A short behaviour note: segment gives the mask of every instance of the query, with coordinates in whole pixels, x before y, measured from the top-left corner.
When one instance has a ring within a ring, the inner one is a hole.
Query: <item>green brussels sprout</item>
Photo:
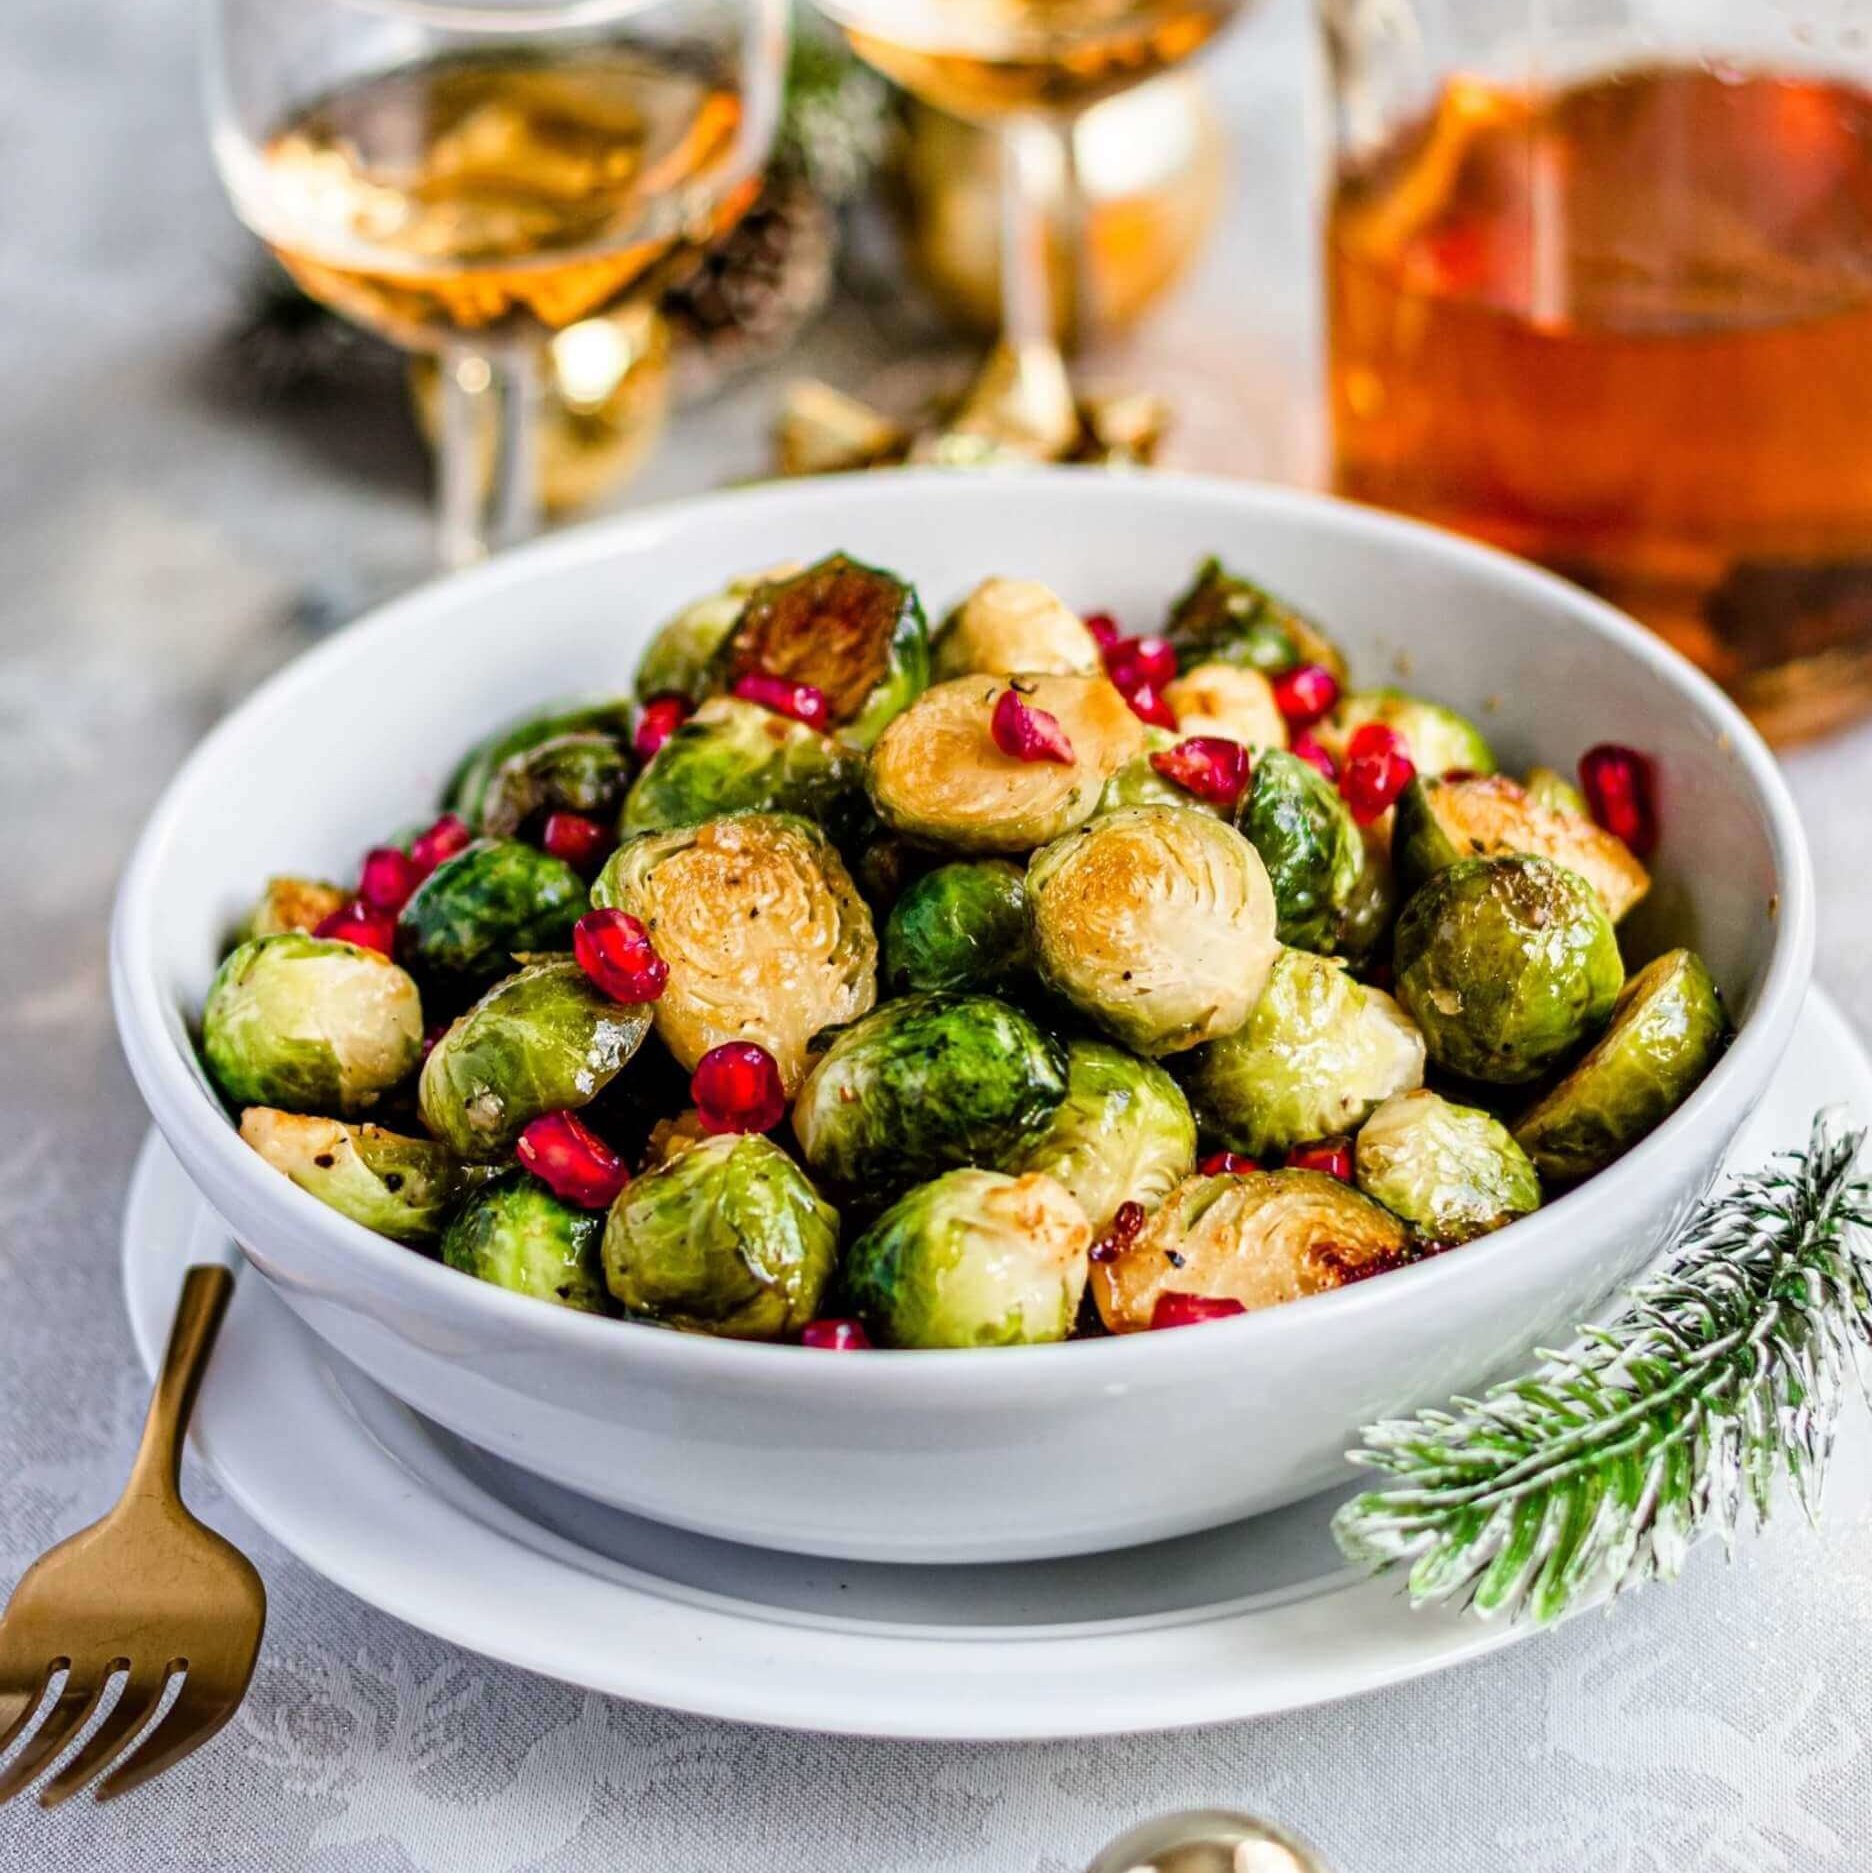
[[[443,862],[416,888],[397,918],[397,956],[428,992],[459,1005],[511,971],[515,956],[568,950],[573,926],[588,906],[587,886],[565,861],[515,840],[478,840]]]
[[[657,1034],[685,1071],[692,1071],[705,1053],[728,1041],[753,1041],[773,1055],[789,1094],[804,1078],[810,1042],[822,1029],[854,1020],[876,1001],[877,945],[869,911],[824,832],[797,817],[748,813],[711,820],[699,826],[638,835],[613,854],[592,888],[592,903],[624,910],[643,921],[670,974],[654,1009]]]
[[[1077,1039],[1068,1046],[1066,1094],[1044,1134],[1014,1168],[1047,1174],[1060,1183],[1086,1213],[1096,1235],[1106,1231],[1120,1205],[1129,1200],[1153,1210],[1179,1181],[1193,1173],[1196,1160],[1196,1125],[1181,1089],[1165,1070],[1113,1045]]]
[[[837,840],[846,837],[867,816],[862,755],[808,726],[749,701],[719,696],[706,702],[670,735],[630,787],[619,828],[625,839],[645,831],[693,826],[723,814],[746,811],[794,813],[822,824]]]
[[[631,763],[616,738],[594,731],[582,731],[552,738],[513,755],[494,772],[483,792],[479,830],[492,838],[512,838],[527,823],[551,812],[566,811],[607,821],[617,810],[630,780]]]
[[[419,1081],[418,1098],[422,1123],[460,1157],[471,1162],[497,1162],[509,1156],[526,1124],[548,1112],[585,1107],[607,1087],[642,1043],[652,1021],[649,1006],[618,1004],[596,987],[572,958],[551,957],[531,962],[494,987],[452,1025],[431,1050]]]
[[[1081,619],[1046,586],[1034,581],[993,578],[983,581],[946,621],[932,645],[932,674],[939,681],[970,675],[1072,674],[1097,676],[1104,668],[1099,645]]]
[[[910,883],[892,907],[881,941],[881,974],[887,993],[979,990],[992,992],[1024,976],[1030,968],[1024,872],[1008,860],[961,861],[936,868]]]
[[[1150,757],[1175,747],[1181,736],[1157,727],[1147,727],[1145,750],[1124,763],[1106,783],[1100,795],[1094,818],[1136,807],[1156,806],[1203,812],[1219,819],[1228,817],[1224,809],[1193,794],[1157,770]]]
[[[922,693],[928,684],[930,655],[926,621],[914,587],[893,575],[835,553],[793,576],[756,586],[713,662],[714,686],[728,691],[742,677],[756,672],[813,686],[825,696],[831,733],[851,747],[868,750],[886,725]]]
[[[419,993],[411,976],[374,950],[293,931],[244,942],[223,961],[209,989],[202,1011],[202,1052],[209,1072],[224,1095],[235,1104],[350,1115],[366,1111],[415,1068],[421,1057],[424,1023]]]
[[[1574,783],[1559,771],[1547,766],[1537,766],[1529,770],[1523,783],[1530,799],[1537,805],[1558,812],[1590,818],[1589,807],[1584,795]]]
[[[527,1172],[513,1169],[492,1180],[472,1196],[450,1223],[442,1241],[441,1258],[448,1267],[520,1294],[587,1313],[608,1313],[600,1249],[605,1230],[605,1215],[568,1205]]]
[[[1040,1137],[1068,1091],[1066,1049],[1019,1010],[988,996],[914,995],[887,1003],[840,1031],[801,1088],[793,1112],[793,1126],[809,1168],[837,1191],[874,1203],[950,1166],[977,1164],[999,1169],[1017,1162]]]
[[[375,1124],[348,1124],[332,1118],[297,1114],[271,1108],[247,1107],[240,1116],[240,1135],[251,1148],[299,1187],[367,1229],[406,1244],[425,1244],[439,1237],[462,1185],[461,1169],[446,1148],[430,1140],[403,1136]]]
[[[1498,763],[1482,732],[1454,710],[1391,688],[1348,692],[1333,711],[1314,731],[1318,740],[1341,763],[1355,731],[1369,723],[1382,723],[1400,737],[1419,774],[1439,775],[1456,769],[1474,775],[1494,774]]]
[[[1624,979],[1614,928],[1592,886],[1577,874],[1542,857],[1510,857],[1465,859],[1435,874],[1409,899],[1399,920],[1394,946],[1397,995],[1423,1032],[1431,1060],[1447,1072],[1494,1085],[1533,1081],[1605,1026]]]
[[[848,1252],[843,1278],[853,1307],[879,1345],[900,1348],[973,1348],[1063,1341],[1073,1328],[1087,1279],[1092,1229],[1081,1209],[1058,1183],[1042,1174],[1015,1176],[963,1167],[911,1190],[866,1230]]]
[[[1113,1258],[1093,1265],[1091,1286],[1100,1317],[1110,1331],[1121,1334],[1151,1329],[1158,1304],[1172,1294],[1238,1302],[1249,1312],[1299,1299],[1402,1265],[1410,1259],[1409,1238],[1397,1218],[1336,1178],[1311,1170],[1189,1177],[1172,1192],[1145,1225]]]
[[[887,831],[875,830],[854,842],[855,848],[851,861],[851,875],[868,905],[877,915],[887,913],[900,895],[935,862],[931,852]]]
[[[1240,833],[1211,816],[1181,808],[1141,807],[1102,815],[1035,854],[1027,871],[1027,892],[1035,958],[1042,981],[1132,1050],[1152,1057],[1173,1053],[1232,1032],[1248,1019],[1278,954],[1275,896],[1260,857]]]
[[[1620,840],[1584,815],[1540,805],[1523,786],[1504,775],[1455,780],[1419,776],[1399,798],[1391,853],[1406,892],[1462,858],[1519,854],[1545,857],[1583,877],[1597,893],[1615,924],[1649,891],[1649,873]]]
[[[692,602],[659,626],[641,658],[635,676],[635,693],[640,702],[662,695],[680,695],[692,703],[701,703],[711,692],[714,667],[723,644],[741,618],[749,596],[769,579],[789,577],[800,569],[795,563],[733,580],[724,589]]]
[[[1024,854],[1089,818],[1109,777],[1145,747],[1144,727],[1115,688],[1103,678],[1043,675],[1018,679],[1017,688],[1030,705],[1057,718],[1072,748],[1072,762],[1026,761],[1002,752],[991,735],[992,716],[1009,683],[999,678],[969,677],[935,685],[887,727],[871,754],[867,778],[872,804],[885,824],[905,837],[971,854]]]
[[[838,1218],[791,1159],[766,1137],[749,1134],[725,1134],[701,1139],[628,1185],[614,1202],[603,1234],[603,1256],[606,1285],[628,1314],[683,1330],[741,1339],[777,1339],[796,1333],[815,1317],[836,1262]]]
[[[1164,634],[1177,650],[1180,668],[1188,670],[1202,663],[1219,662],[1255,669],[1271,677],[1306,662],[1324,665],[1342,684],[1346,677],[1345,658],[1317,626],[1265,590],[1229,572],[1213,556],[1200,567],[1192,585],[1173,605]]]
[[[1608,1030],[1582,1060],[1518,1120],[1514,1135],[1544,1177],[1556,1183],[1573,1183],[1604,1168],[1657,1126],[1696,1088],[1723,1049],[1729,1030],[1716,984],[1700,957],[1679,948],[1655,959],[1634,976],[1617,1002]]]
[[[278,875],[268,878],[261,895],[240,928],[238,943],[288,932],[310,933],[349,901],[349,893],[337,885],[294,875]]]
[[[631,730],[632,705],[628,699],[603,699],[580,703],[561,703],[511,723],[482,740],[464,757],[444,789],[443,808],[460,816],[471,828],[479,828],[488,787],[503,763],[543,743],[568,734],[594,732],[627,741]]]
[[[1425,1041],[1389,994],[1356,981],[1339,961],[1292,949],[1282,951],[1246,1025],[1194,1053],[1181,1076],[1205,1144],[1259,1158],[1281,1154],[1296,1144],[1355,1130],[1385,1099],[1423,1084]]]
[[[1504,1126],[1484,1110],[1451,1102],[1422,1088],[1390,1098],[1369,1117],[1357,1136],[1354,1159],[1358,1188],[1408,1223],[1419,1240],[1447,1245],[1460,1244],[1501,1227],[1541,1206],[1541,1185],[1534,1166]]]
[[[1367,871],[1367,847],[1357,823],[1337,791],[1312,764],[1278,749],[1262,755],[1239,811],[1239,827],[1267,868],[1278,912],[1277,936],[1284,945],[1321,953],[1338,950]]]
[[[1288,744],[1288,727],[1278,707],[1271,684],[1257,669],[1210,661],[1193,666],[1164,688],[1164,697],[1178,720],[1178,739],[1217,735],[1255,749],[1284,749]]]

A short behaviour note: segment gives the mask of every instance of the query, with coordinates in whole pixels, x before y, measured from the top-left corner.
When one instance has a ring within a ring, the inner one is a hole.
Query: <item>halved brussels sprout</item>
[[[1339,949],[1367,871],[1367,847],[1359,826],[1335,788],[1309,762],[1276,749],[1261,757],[1239,812],[1240,829],[1262,858],[1272,885],[1278,913],[1277,935],[1284,945],[1321,953]]]
[[[750,1134],[723,1134],[699,1141],[628,1185],[613,1204],[602,1238],[606,1285],[628,1314],[683,1330],[741,1339],[778,1339],[797,1332],[814,1318],[836,1262],[838,1219],[793,1161],[767,1138]]]
[[[1478,728],[1452,709],[1391,688],[1348,692],[1329,717],[1315,727],[1316,738],[1341,763],[1355,730],[1374,721],[1392,729],[1401,739],[1419,774],[1439,775],[1456,769],[1474,775],[1494,774],[1497,764],[1490,746]]]
[[[792,1124],[810,1169],[838,1191],[872,1204],[950,1166],[974,1164],[1000,1169],[1018,1162],[1040,1137],[1067,1093],[1066,1049],[1019,1010],[988,996],[915,995],[888,1002],[837,1034],[798,1094]]]
[[[825,833],[796,816],[748,813],[711,820],[699,826],[641,834],[614,853],[591,890],[594,905],[623,909],[643,921],[670,974],[663,995],[653,1004],[657,1033],[681,1066],[691,1072],[706,1052],[730,1040],[754,1041],[773,1055],[790,1094],[804,1077],[812,1036],[863,1014],[876,1000],[877,947],[870,914]]]
[[[1078,615],[1044,585],[1036,581],[992,578],[982,582],[945,622],[932,646],[932,675],[939,681],[969,675],[1069,674],[1096,675],[1103,669],[1099,645]]]
[[[209,989],[202,1013],[202,1054],[221,1093],[235,1104],[351,1115],[367,1110],[415,1068],[421,1057],[424,1023],[418,987],[409,975],[375,950],[293,931],[244,942],[223,961]]]
[[[836,839],[847,836],[859,818],[867,816],[862,755],[812,728],[746,700],[715,696],[670,735],[629,789],[619,829],[625,839],[645,831],[692,826],[726,813],[748,811],[792,813],[821,822]]]
[[[1106,782],[1095,810],[1095,817],[1133,807],[1162,806],[1204,812],[1220,819],[1229,817],[1222,807],[1201,799],[1158,771],[1152,764],[1151,755],[1174,748],[1182,736],[1159,727],[1146,726],[1145,751],[1128,760]]]
[[[885,726],[925,689],[930,677],[927,624],[914,587],[895,576],[835,553],[791,577],[757,586],[721,646],[711,672],[716,687],[729,690],[743,676],[757,672],[813,686],[825,696],[832,733],[851,747],[868,749]]]
[[[1558,1183],[1577,1182],[1610,1164],[1665,1119],[1693,1091],[1717,1059],[1727,1039],[1728,1026],[1716,984],[1700,957],[1680,948],[1657,958],[1634,975],[1619,999],[1608,1031],[1572,1070],[1524,1114],[1515,1126],[1515,1137],[1544,1176]]]
[[[471,827],[480,827],[487,790],[492,778],[505,762],[545,742],[568,734],[594,732],[627,741],[631,730],[632,705],[628,699],[602,699],[585,702],[561,703],[513,722],[482,740],[464,757],[444,790],[443,808],[460,816]]]
[[[581,1108],[596,1099],[640,1046],[652,1020],[648,1005],[616,1003],[595,986],[572,958],[552,957],[530,963],[493,988],[451,1026],[432,1049],[421,1073],[418,1096],[422,1122],[460,1157],[471,1162],[496,1162],[508,1156],[525,1125],[547,1112]]]
[[[1615,924],[1640,901],[1649,888],[1649,873],[1620,840],[1585,816],[1538,804],[1524,787],[1504,775],[1458,780],[1419,777],[1399,798],[1391,852],[1406,892],[1460,859],[1507,854],[1537,855],[1569,868],[1593,886]]]
[[[866,1230],[848,1252],[843,1276],[852,1304],[879,1345],[901,1348],[963,1348],[1057,1342],[1069,1336],[1087,1280],[1092,1226],[1067,1191],[1045,1174],[1014,1176],[964,1167],[913,1189]]]
[[[572,927],[589,904],[584,879],[560,858],[514,840],[478,840],[443,862],[418,886],[397,918],[397,957],[431,995],[458,1006],[511,971],[517,955],[564,951],[570,948]]]
[[[1129,1200],[1153,1210],[1179,1181],[1193,1173],[1196,1160],[1196,1126],[1183,1092],[1164,1069],[1117,1047],[1096,1041],[1075,1040],[1068,1046],[1067,1093],[1044,1134],[1015,1168],[1056,1178],[1084,1211],[1096,1234],[1103,1234],[1121,1204]]]
[[[1163,696],[1177,718],[1179,737],[1219,736],[1255,749],[1284,749],[1288,744],[1288,731],[1267,678],[1255,669],[1216,661],[1196,665],[1167,686]]]
[[[350,895],[341,887],[321,881],[292,875],[277,875],[268,879],[262,893],[240,930],[239,942],[290,932],[310,933],[345,905]]]
[[[1560,812],[1590,818],[1589,806],[1582,792],[1568,777],[1551,767],[1537,766],[1529,770],[1523,783],[1531,800],[1536,804]]]
[[[1356,1183],[1363,1192],[1404,1220],[1420,1240],[1448,1245],[1460,1244],[1499,1228],[1541,1206],[1541,1185],[1534,1166],[1507,1130],[1486,1111],[1449,1102],[1430,1090],[1416,1090],[1389,1099],[1369,1117],[1355,1140]]]
[[[1148,1330],[1158,1302],[1171,1293],[1235,1301],[1251,1312],[1336,1288],[1401,1265],[1411,1258],[1406,1232],[1396,1217],[1338,1180],[1316,1171],[1286,1171],[1190,1178],[1175,1189],[1145,1226],[1114,1259],[1093,1265],[1092,1288],[1100,1317],[1116,1334]]]
[[[1292,949],[1282,951],[1246,1025],[1196,1052],[1180,1074],[1205,1144],[1256,1157],[1277,1155],[1300,1143],[1355,1130],[1382,1101],[1423,1084],[1425,1040],[1388,993],[1356,981],[1340,962]]]
[[[1022,868],[1004,859],[958,862],[936,868],[906,886],[892,908],[882,936],[882,978],[887,992],[994,990],[1027,974],[1031,965],[1027,923],[1025,880]]]
[[[366,1228],[402,1243],[421,1244],[438,1238],[461,1187],[460,1169],[446,1148],[428,1139],[405,1137],[375,1124],[348,1124],[332,1118],[296,1114],[272,1108],[248,1107],[241,1113],[240,1135],[260,1156],[305,1191]]]
[[[609,735],[590,730],[555,737],[510,757],[491,776],[482,796],[480,830],[494,839],[512,838],[527,823],[551,812],[566,811],[608,821],[617,810],[630,780],[631,763],[618,741]]]
[[[884,823],[908,837],[974,854],[1022,854],[1088,819],[1108,778],[1145,746],[1144,727],[1117,690],[1102,677],[1044,676],[1017,679],[1030,706],[1056,716],[1072,747],[1073,762],[1025,761],[1002,752],[991,735],[991,718],[1008,682],[971,676],[930,688],[885,730],[871,754],[867,779],[873,804]]]
[[[1266,870],[1254,848],[1233,828],[1206,814],[1175,807],[1140,807],[1102,815],[1034,855],[1026,879],[1036,964],[1043,981],[1126,1045],[1150,1057],[1173,1053],[1229,1033],[1248,1020],[1278,954],[1275,899]]]
[[[470,1198],[450,1224],[442,1240],[442,1259],[447,1266],[512,1291],[579,1311],[609,1313],[599,1252],[606,1224],[602,1213],[583,1210],[564,1202],[530,1174],[514,1169],[492,1180]]]
[[[1164,631],[1185,670],[1206,662],[1230,663],[1274,676],[1303,663],[1317,663],[1331,670],[1342,684],[1347,676],[1344,657],[1316,625],[1263,589],[1231,573],[1213,556],[1201,566],[1191,587],[1175,603]]]
[[[1544,858],[1511,856],[1463,860],[1433,875],[1408,901],[1398,924],[1394,953],[1398,997],[1422,1030],[1431,1060],[1448,1072],[1496,1085],[1534,1080],[1604,1026],[1623,983],[1623,967],[1614,930],[1597,893],[1581,876]]]
[[[659,695],[679,695],[697,704],[710,693],[714,668],[723,643],[739,621],[750,595],[767,581],[789,577],[801,570],[796,562],[732,580],[723,589],[692,602],[659,626],[640,660],[635,677],[635,693],[641,702]]]

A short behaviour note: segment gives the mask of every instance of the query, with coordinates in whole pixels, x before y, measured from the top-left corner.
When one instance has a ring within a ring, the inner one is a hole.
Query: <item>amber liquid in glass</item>
[[[1543,96],[1456,79],[1430,116],[1376,160],[1340,177],[1328,234],[1332,401],[1338,485],[1353,496],[1428,517],[1550,564],[1637,613],[1733,689],[1771,732],[1792,739],[1872,708],[1872,93],[1843,84],[1696,68],[1633,70]]]

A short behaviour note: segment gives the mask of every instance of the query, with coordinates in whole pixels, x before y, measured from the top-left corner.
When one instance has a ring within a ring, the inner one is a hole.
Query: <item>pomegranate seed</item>
[[[685,697],[675,694],[661,694],[648,699],[642,706],[633,736],[633,748],[640,761],[648,763],[673,732],[692,712],[692,705]]]
[[[1332,1137],[1296,1146],[1287,1153],[1286,1168],[1320,1172],[1345,1183],[1353,1182],[1353,1154],[1350,1140],[1343,1137]]]
[[[656,953],[644,924],[634,916],[614,908],[598,908],[580,916],[573,928],[573,951],[583,972],[614,1001],[633,1004],[657,1000],[664,992],[669,972],[667,963]]]
[[[824,692],[812,685],[772,676],[762,672],[750,672],[733,685],[733,695],[822,731],[828,726],[828,703]]]
[[[1247,786],[1250,775],[1250,753],[1242,744],[1225,738],[1204,736],[1185,739],[1171,749],[1152,754],[1149,758],[1153,770],[1202,801],[1231,810]]]
[[[1019,691],[1011,687],[1003,692],[994,708],[990,725],[992,737],[999,751],[1023,762],[1051,762],[1070,765],[1075,760],[1073,748],[1056,716],[1028,704]]]
[[[394,954],[396,923],[394,914],[354,899],[326,918],[315,927],[313,934],[318,937],[345,941],[390,956]]]
[[[1359,825],[1371,825],[1393,805],[1417,772],[1401,737],[1381,723],[1367,723],[1357,730],[1348,745],[1346,762],[1340,778],[1340,790]]]
[[[1464,768],[1443,769],[1437,777],[1441,781],[1448,783],[1466,782],[1480,778],[1477,771]]]
[[[548,814],[541,831],[541,844],[544,850],[582,873],[593,871],[615,843],[611,830],[599,821],[577,813],[561,811]]]
[[[1098,646],[1102,656],[1108,655],[1122,639],[1122,630],[1110,614],[1100,612],[1086,615],[1083,622]]]
[[[1260,1167],[1255,1159],[1230,1151],[1222,1151],[1204,1158],[1198,1165],[1199,1172],[1204,1176],[1229,1175],[1247,1175],[1257,1173]]]
[[[1299,665],[1273,678],[1272,685],[1276,705],[1289,726],[1296,729],[1308,728],[1329,713],[1337,703],[1340,695],[1340,685],[1330,670],[1321,665],[1308,663]]]
[[[1248,1310],[1243,1303],[1233,1298],[1214,1298],[1178,1291],[1169,1291],[1159,1295],[1153,1310],[1150,1323],[1151,1330],[1182,1327],[1243,1314]]]
[[[570,1111],[553,1111],[534,1120],[522,1130],[515,1148],[520,1163],[549,1187],[562,1200],[588,1210],[606,1209],[630,1180],[628,1171],[619,1155]]]
[[[1339,768],[1331,753],[1309,732],[1302,731],[1292,737],[1289,752],[1311,765],[1331,783],[1337,785],[1339,778]]]
[[[873,1346],[862,1323],[856,1320],[832,1318],[809,1322],[801,1331],[800,1344],[807,1347],[837,1351],[869,1350]]]
[[[409,857],[420,879],[425,878],[448,859],[456,855],[471,842],[472,835],[468,826],[454,813],[444,815],[412,842],[409,849]]]
[[[378,847],[367,853],[360,872],[359,899],[372,908],[393,914],[400,911],[420,881],[421,876],[411,858],[397,847]]]
[[[1658,836],[1653,762],[1635,749],[1614,744],[1600,744],[1582,756],[1578,770],[1593,819],[1603,828],[1617,836],[1641,860],[1655,852]]]
[[[1096,1263],[1108,1262],[1118,1258],[1135,1240],[1146,1220],[1146,1212],[1141,1204],[1128,1200],[1118,1206],[1105,1233],[1091,1246],[1090,1259]]]
[[[1126,695],[1146,686],[1160,691],[1177,677],[1177,659],[1175,649],[1162,637],[1138,637],[1118,640],[1104,653],[1108,677]]]
[[[1174,710],[1156,688],[1147,683],[1131,691],[1121,691],[1134,715],[1148,724],[1173,731],[1179,726]]]
[[[787,1106],[778,1065],[766,1049],[749,1042],[728,1042],[711,1050],[701,1058],[691,1080],[691,1094],[704,1130],[713,1133],[740,1132],[766,1132],[778,1123]]]

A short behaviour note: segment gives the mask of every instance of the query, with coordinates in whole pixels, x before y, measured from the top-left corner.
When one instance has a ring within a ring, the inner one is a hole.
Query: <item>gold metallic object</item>
[[[40,1792],[41,1804],[55,1807],[105,1772],[98,1799],[121,1795],[167,1770],[213,1736],[237,1710],[251,1678],[265,1621],[266,1598],[260,1576],[243,1555],[187,1512],[178,1491],[184,1431],[234,1282],[226,1266],[200,1265],[189,1268],[137,1455],[123,1497],[104,1518],[46,1553],[22,1577],[0,1619],[0,1753],[24,1730],[56,1674],[65,1671],[64,1683],[39,1726],[0,1777],[0,1803],[22,1792],[61,1754],[96,1713],[113,1673],[125,1673],[120,1695],[91,1736]],[[176,1672],[186,1673],[173,1703],[147,1735],[139,1737]]]
[[[1309,1844],[1286,1830],[1247,1814],[1220,1810],[1192,1810],[1163,1816],[1139,1825],[1109,1845],[1093,1862],[1086,1873],[1331,1873]]]

